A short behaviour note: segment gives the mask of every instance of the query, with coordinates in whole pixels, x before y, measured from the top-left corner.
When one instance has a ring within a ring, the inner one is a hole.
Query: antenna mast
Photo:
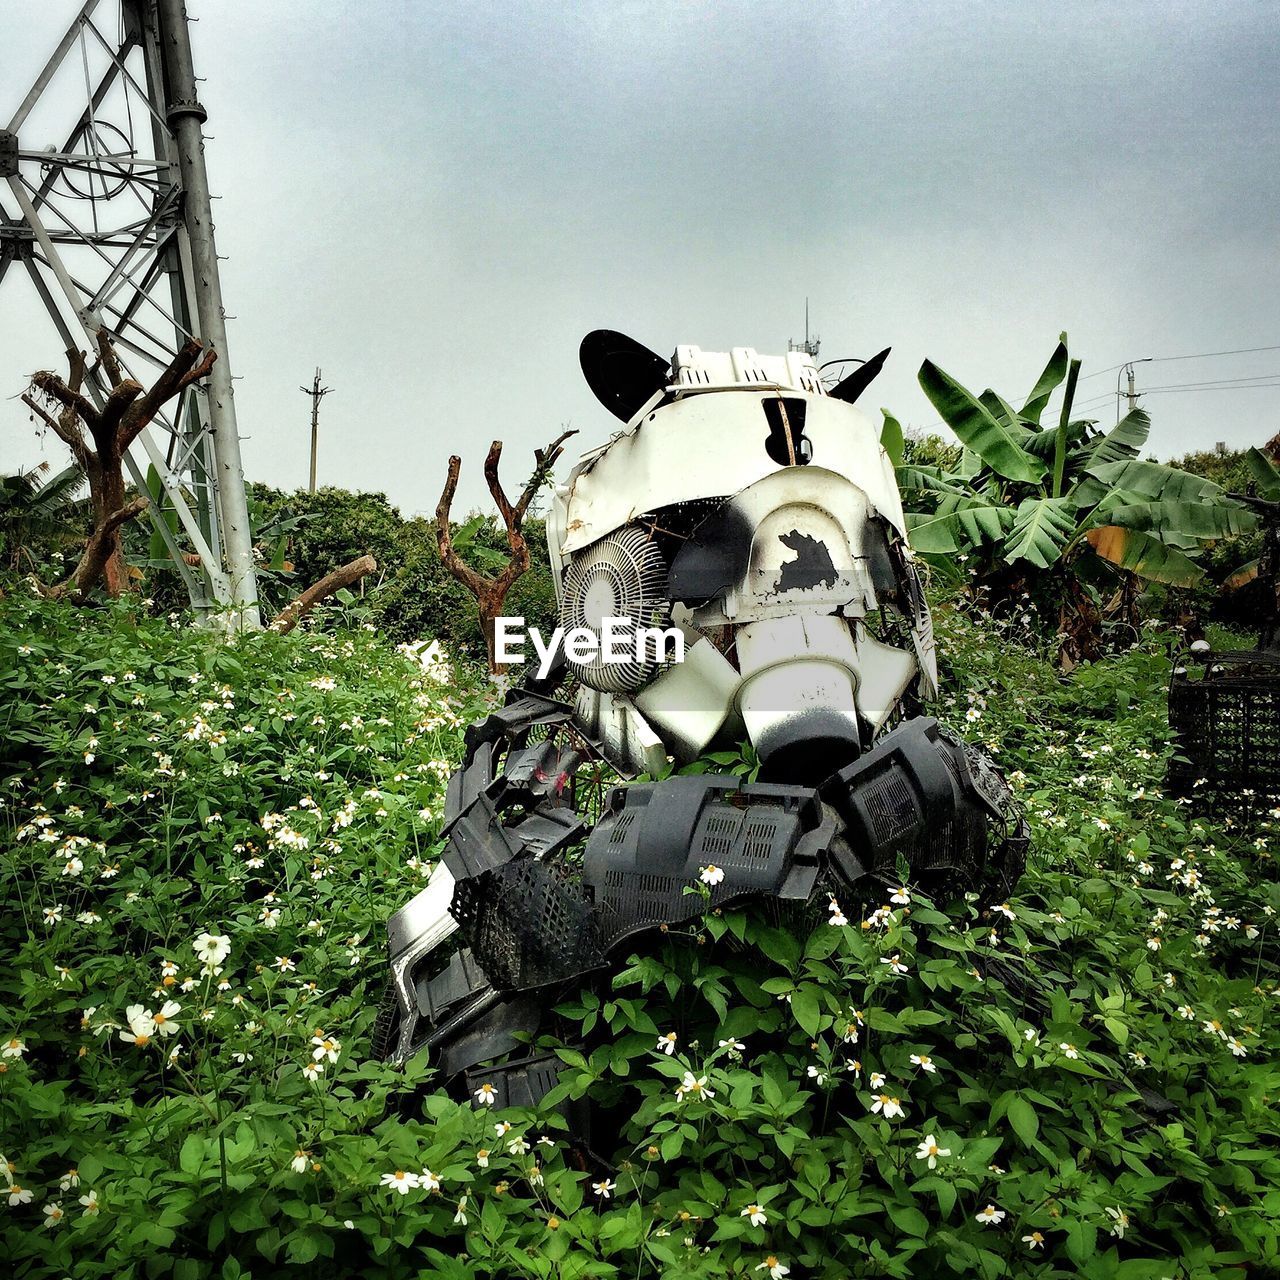
[[[94,350],[98,332],[107,331],[127,372],[146,384],[191,336],[218,352],[207,387],[188,387],[169,418],[162,415],[136,441],[146,460],[129,455],[125,464],[139,494],[149,493],[144,469],[148,461],[160,478],[161,500],[152,504],[153,521],[200,617],[231,608],[235,627],[260,626],[248,512],[201,127],[207,116],[198,100],[184,0],[85,0],[39,76],[0,135],[0,174],[9,190],[0,200],[0,282],[16,262],[27,272],[65,348]],[[39,150],[24,128],[35,107],[73,101],[78,92],[84,105],[57,144]],[[87,380],[87,393],[101,405],[108,390],[96,373]],[[171,531],[163,509],[176,513],[186,545]]]
[[[788,352],[801,351],[807,353],[816,363],[820,345],[820,339],[816,334],[810,337],[809,324],[809,300],[806,296],[805,303],[805,337],[803,343],[797,343],[792,340],[788,340]]]

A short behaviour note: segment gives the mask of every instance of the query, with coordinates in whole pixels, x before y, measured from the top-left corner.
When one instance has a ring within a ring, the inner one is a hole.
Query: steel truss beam
[[[125,459],[135,486],[145,495],[148,462],[159,477],[164,498],[150,503],[153,521],[200,617],[227,610],[234,626],[259,626],[252,548],[201,132],[205,111],[197,100],[184,0],[86,0],[0,137],[0,174],[8,188],[0,203],[0,283],[15,262],[26,270],[66,349],[95,348],[99,331],[109,333],[126,373],[148,384],[191,336],[214,348],[219,356],[205,385],[190,389],[135,442],[141,455]],[[28,147],[28,119],[40,105],[74,101],[76,92],[84,105],[61,147]],[[101,404],[108,389],[96,369],[88,379],[87,393]],[[175,512],[186,543],[175,536],[165,512]]]

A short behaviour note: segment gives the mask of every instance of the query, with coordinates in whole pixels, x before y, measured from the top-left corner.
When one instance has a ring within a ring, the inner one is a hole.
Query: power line
[[[1264,375],[1253,375],[1227,379],[1200,380],[1179,384],[1164,384],[1158,387],[1148,388],[1148,390],[1162,390],[1183,387],[1209,387],[1220,386],[1225,388],[1235,384],[1245,384],[1280,379],[1280,372],[1274,372]]]
[[[1162,388],[1155,388],[1138,394],[1142,395],[1183,393],[1201,391],[1228,391],[1280,387],[1280,381],[1274,382],[1256,383],[1239,386],[1221,386],[1223,387],[1190,385],[1184,386],[1173,386]]]
[[[1218,352],[1198,353],[1169,357],[1154,357],[1150,358],[1152,362],[1176,361],[1261,352],[1280,350],[1280,345],[1276,345],[1245,349],[1238,349]]]
[[[1280,345],[1252,348],[1161,357],[1148,357],[1145,362],[1162,362],[1221,357],[1239,354],[1247,354],[1280,350]],[[1083,381],[1122,369],[1130,362],[1126,361],[1082,376],[1078,381]]]

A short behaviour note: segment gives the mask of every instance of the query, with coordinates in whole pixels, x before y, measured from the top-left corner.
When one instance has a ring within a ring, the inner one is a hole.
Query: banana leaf
[[[1234,571],[1223,583],[1224,590],[1229,591],[1238,590],[1257,579],[1260,563],[1258,559],[1254,559]]]
[[[1106,525],[1088,530],[1085,537],[1098,555],[1119,567],[1146,579],[1179,586],[1194,586],[1204,575],[1204,571],[1183,552],[1168,546],[1151,534],[1114,525]]]
[[[918,374],[921,387],[943,419],[965,446],[994,471],[1008,479],[1030,483],[1038,483],[1047,471],[1044,465],[1024,452],[1015,436],[978,398],[926,358]]]
[[[1002,539],[1014,523],[1014,511],[1006,504],[990,501],[984,497],[967,495],[946,495],[938,504],[936,515],[955,518],[956,526],[970,545],[979,545],[985,541],[996,542]]]
[[[1223,493],[1221,487],[1211,481],[1184,471],[1157,463],[1132,459],[1110,463],[1090,463],[1086,468],[1086,477],[1076,486],[1071,495],[1078,505],[1095,505],[1117,490],[1124,490],[1134,495],[1135,500],[1217,501]]]
[[[904,440],[903,432],[900,422],[886,409],[882,408],[883,422],[880,439],[880,443],[885,450],[895,468],[901,467],[903,462]]]
[[[1023,558],[1039,568],[1048,568],[1057,561],[1076,526],[1073,503],[1064,498],[1025,498],[1018,507],[1003,548],[1004,558],[1008,564]]]
[[[1252,448],[1245,454],[1245,461],[1257,485],[1260,496],[1268,500],[1275,501],[1280,500],[1280,471],[1266,454],[1256,448]]]
[[[1005,429],[1020,448],[1035,433],[1022,420],[1012,406],[993,390],[987,389],[977,399]]]
[[[1023,445],[1025,451],[1047,463],[1053,459],[1059,428],[1055,427],[1046,427],[1030,435]],[[1069,449],[1079,444],[1085,436],[1090,424],[1088,420],[1080,419],[1069,423],[1067,429],[1067,445]]]
[[[1113,428],[1095,442],[1089,452],[1088,466],[1111,464],[1136,458],[1147,439],[1150,428],[1150,418],[1142,409],[1134,409]]]
[[[1020,416],[1037,425],[1051,395],[1066,375],[1068,366],[1068,356],[1065,333],[1062,335],[1045,368],[1023,406]]]
[[[909,544],[914,552],[925,554],[949,554],[961,550],[955,517],[913,512],[906,512],[906,518]]]
[[[153,464],[148,467],[145,479],[145,488],[155,506],[159,511],[172,536],[176,538],[179,531],[179,520],[176,510],[166,505],[167,499],[157,468]],[[171,565],[167,542],[153,523],[149,539],[148,558],[150,562],[163,562]]]
[[[905,495],[917,492],[962,494],[971,492],[959,479],[944,472],[936,465],[914,464],[903,464],[894,469],[900,491]]]
[[[1250,532],[1257,526],[1257,517],[1245,507],[1224,498],[1218,501],[1176,501],[1171,499],[1132,503],[1122,501],[1103,505],[1108,522],[1132,529],[1160,533],[1167,542],[1170,534],[1177,534],[1199,541],[1203,541]]]

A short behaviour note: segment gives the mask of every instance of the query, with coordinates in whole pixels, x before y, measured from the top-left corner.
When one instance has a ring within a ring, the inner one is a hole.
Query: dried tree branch
[[[130,378],[116,384],[111,391],[99,417],[99,422],[93,433],[99,452],[108,451],[119,447],[118,427],[126,412],[143,390],[142,385]]]
[[[535,470],[515,506],[516,521],[521,523],[531,502],[550,474],[555,463],[563,451],[564,442],[577,432],[575,428],[566,431],[544,448],[535,450]]]
[[[461,459],[455,455],[449,459],[446,481],[436,512],[436,537],[441,560],[449,571],[476,599],[491,671],[497,673],[504,669],[496,660],[496,621],[510,588],[530,566],[530,553],[521,527],[529,506],[562,451],[563,441],[575,432],[567,431],[545,448],[535,450],[535,471],[514,507],[507,496],[499,478],[499,465],[503,449],[503,441],[493,441],[486,457],[483,470],[487,486],[505,526],[510,553],[506,564],[497,576],[481,574],[463,561],[453,544],[450,522],[450,512],[458,481]]]
[[[85,469],[89,460],[90,452],[74,416],[65,424],[47,412],[30,394],[24,393],[21,400],[47,424],[64,443],[69,447],[78,463]]]
[[[49,371],[38,371],[31,377],[32,385],[48,396],[56,400],[75,413],[92,432],[99,419],[98,411],[88,399],[57,375]]]
[[[185,387],[207,375],[217,358],[217,352],[211,349],[204,352],[204,358],[197,363],[197,358],[204,349],[193,339],[186,343],[149,391],[126,414],[121,435],[122,444],[127,447],[152,420],[165,403],[177,396]]]
[[[364,555],[334,570],[305,591],[285,608],[271,624],[271,630],[281,634],[286,634],[295,628],[299,621],[321,601],[339,590],[350,586],[377,568],[375,557]]]
[[[101,520],[88,540],[76,568],[68,578],[49,590],[48,595],[53,598],[71,595],[79,602],[85,598],[104,573],[108,561],[114,553],[117,541],[116,536],[119,528],[146,509],[149,500],[139,496]]]
[[[110,335],[105,327],[98,330],[96,337],[100,363],[106,373],[112,388],[118,387],[124,380],[122,370],[110,340]]]
[[[473,569],[462,560],[452,542],[450,512],[460,473],[461,458],[455,455],[449,458],[446,481],[436,509],[435,526],[437,546],[442,562],[453,576],[478,598],[492,585],[492,580]]]

